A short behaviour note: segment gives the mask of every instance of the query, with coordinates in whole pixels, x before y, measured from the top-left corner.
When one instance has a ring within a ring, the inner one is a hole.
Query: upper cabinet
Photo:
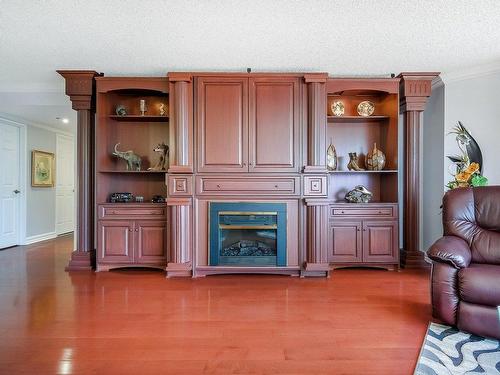
[[[249,170],[257,172],[298,172],[297,153],[299,146],[299,79],[291,77],[281,78],[251,78],[249,84]]]
[[[216,77],[198,77],[196,85],[195,111],[197,115],[197,130],[198,172],[243,172],[248,171],[248,79],[244,78]]]
[[[197,160],[198,172],[298,172],[299,168],[297,157],[299,153],[299,127],[300,111],[299,78],[287,76],[254,78],[223,76],[196,77],[195,103],[197,146]]]

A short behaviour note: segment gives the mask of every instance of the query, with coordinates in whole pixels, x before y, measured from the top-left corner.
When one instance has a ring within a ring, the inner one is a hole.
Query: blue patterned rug
[[[415,371],[414,375],[451,375],[474,374],[500,374],[500,341],[477,336],[463,332],[449,326],[434,323],[430,323],[427,332]]]

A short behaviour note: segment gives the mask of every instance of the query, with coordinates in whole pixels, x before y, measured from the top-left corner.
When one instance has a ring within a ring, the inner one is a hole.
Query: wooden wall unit
[[[398,142],[399,98],[399,78],[375,79],[339,79],[328,79],[327,88],[328,95],[327,100],[327,138],[336,148],[338,159],[338,169],[329,173],[329,198],[331,202],[329,219],[328,240],[328,258],[333,267],[359,266],[380,267],[394,269],[399,266],[398,200],[399,192],[398,180],[399,168]],[[347,167],[349,160],[349,152],[357,152],[360,166],[364,167],[366,154],[373,148],[374,144],[386,154],[386,165],[382,171],[349,171]],[[344,195],[356,185],[365,185],[373,194],[373,200],[367,204],[355,204],[345,203]],[[362,117],[357,112],[357,105],[367,99],[375,104],[375,111],[372,116]],[[345,112],[343,116],[334,116],[331,110],[331,104],[335,101],[340,101],[344,104]]]
[[[406,73],[397,78],[328,78],[327,73],[208,73],[176,72],[164,77],[100,77],[94,72],[65,71],[67,91],[79,113],[79,168],[83,177],[79,203],[79,223],[85,232],[78,235],[79,252],[70,263],[70,269],[89,269],[95,227],[97,234],[97,270],[143,266],[164,268],[168,276],[201,276],[220,273],[272,273],[308,276],[327,276],[332,268],[352,266],[373,266],[394,269],[399,266],[398,181],[401,169],[398,140],[399,104],[406,117],[406,196],[405,233],[415,228],[415,210],[408,201],[419,192],[409,186],[415,179],[415,133],[420,123],[416,113],[420,113],[430,92],[429,80],[432,75]],[[287,239],[287,265],[283,267],[240,267],[208,266],[208,204],[215,201],[285,202],[288,208]],[[387,162],[383,171],[347,171],[348,152],[357,152],[361,166],[374,143],[386,154]],[[121,150],[133,150],[143,158],[142,171],[125,171],[125,162],[110,155],[116,142]],[[344,201],[345,193],[360,183],[373,192],[373,201],[367,204],[349,204]],[[168,171],[146,171],[158,158],[152,148],[162,141],[170,146]],[[109,203],[109,195],[114,192],[130,192],[144,197],[144,203]],[[339,168],[335,171],[327,171],[326,151],[330,141],[336,146]],[[358,116],[356,106],[364,99],[375,103],[375,113],[368,117]],[[334,100],[341,100],[345,106],[344,116],[333,116],[329,107]],[[139,99],[146,99],[148,110],[145,116],[139,116]],[[405,246],[412,249],[416,247],[415,236],[405,234]],[[159,103],[168,103],[169,116],[158,116]],[[128,116],[116,116],[115,111],[117,104],[126,105]],[[167,203],[149,203],[154,195],[167,196]],[[94,131],[92,106],[97,101],[97,123]],[[95,207],[97,215],[93,226],[94,209],[85,211],[81,205]]]

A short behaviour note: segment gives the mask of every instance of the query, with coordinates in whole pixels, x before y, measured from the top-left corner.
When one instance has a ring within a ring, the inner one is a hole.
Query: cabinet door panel
[[[137,221],[135,226],[136,234],[136,246],[135,259],[136,263],[166,262],[167,258],[167,223],[164,221]]]
[[[125,221],[99,221],[98,226],[98,250],[99,262],[112,263],[133,263],[133,222]]]
[[[361,222],[347,222],[340,221],[336,222],[331,222],[330,224],[328,242],[329,240],[329,262],[338,263],[347,262],[349,263],[361,261],[362,257],[361,232]]]
[[[197,81],[197,89],[196,93],[198,172],[241,172],[248,171],[247,161],[248,153],[248,78],[211,77],[199,77]]]
[[[299,81],[295,78],[254,78],[250,80],[249,109],[249,170],[257,172],[293,172],[298,170],[297,157],[299,153]]]
[[[368,262],[391,262],[397,260],[398,240],[398,223],[395,221],[363,221],[363,261]]]

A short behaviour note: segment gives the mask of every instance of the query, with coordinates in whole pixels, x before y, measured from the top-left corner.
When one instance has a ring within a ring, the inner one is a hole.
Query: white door
[[[19,237],[20,193],[20,177],[19,173],[20,167],[20,131],[18,127],[4,124],[0,124],[0,201],[0,248],[18,245]]]
[[[56,231],[57,235],[68,233],[74,231],[74,144],[74,139],[69,137],[58,134],[56,140]]]

